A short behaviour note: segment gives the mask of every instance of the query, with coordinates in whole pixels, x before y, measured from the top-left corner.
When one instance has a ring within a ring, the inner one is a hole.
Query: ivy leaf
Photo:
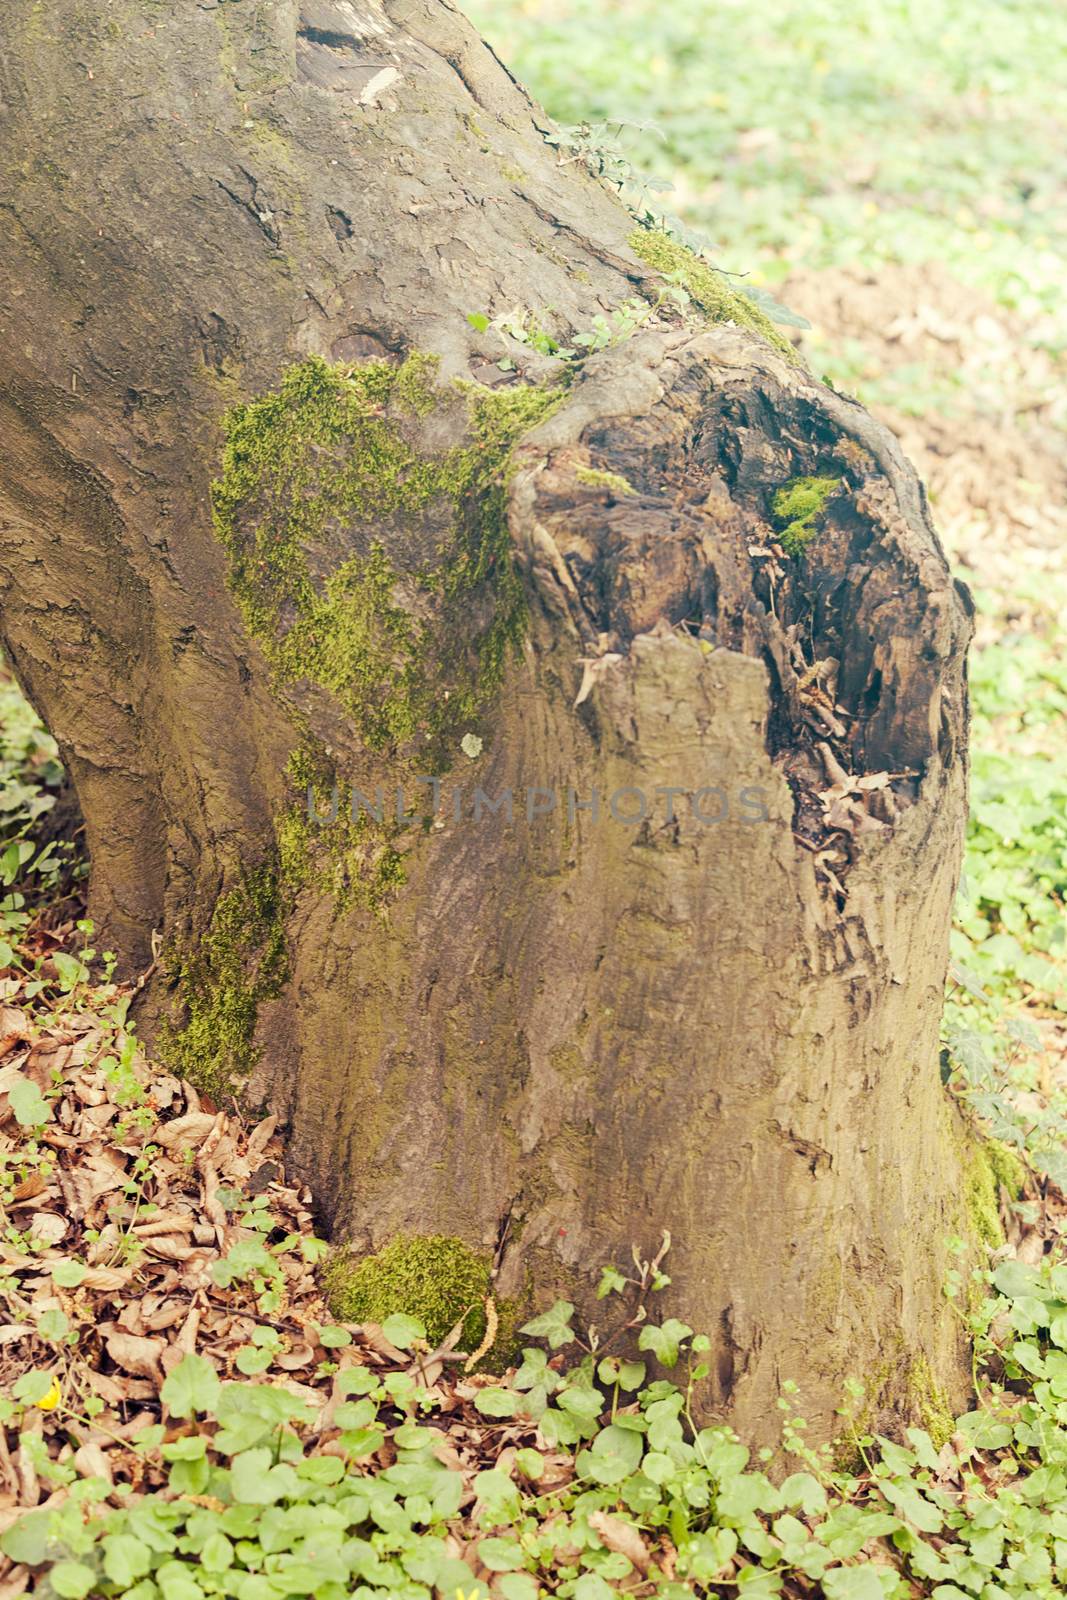
[[[523,1549],[517,1541],[501,1537],[490,1537],[480,1541],[477,1548],[479,1559],[486,1568],[497,1573],[512,1572],[522,1567],[524,1559]]]
[[[807,1516],[819,1516],[825,1511],[827,1500],[825,1488],[811,1473],[799,1472],[787,1477],[781,1486],[781,1495],[785,1505],[801,1509]]]
[[[731,1529],[712,1527],[705,1532],[689,1539],[685,1546],[686,1572],[704,1584],[714,1581],[737,1551],[738,1545],[737,1534]]]
[[[827,1600],[884,1600],[884,1590],[877,1574],[885,1569],[870,1562],[859,1566],[836,1568],[828,1570],[822,1578],[822,1584]]]
[[[70,1323],[65,1313],[56,1309],[48,1309],[40,1314],[37,1320],[38,1331],[43,1337],[52,1341],[62,1340],[70,1331]]]
[[[273,1352],[268,1349],[258,1349],[252,1346],[245,1346],[236,1354],[235,1363],[239,1371],[246,1375],[254,1375],[265,1371],[271,1366],[273,1359]]]
[[[79,983],[87,981],[90,975],[88,968],[76,958],[61,951],[55,951],[51,957],[58,973],[62,989],[67,992],[72,991]]]
[[[574,1600],[616,1600],[616,1592],[599,1574],[587,1572],[578,1579],[573,1590]]]
[[[642,1327],[638,1342],[639,1350],[650,1351],[663,1366],[671,1368],[677,1363],[681,1344],[692,1335],[692,1329],[677,1319],[671,1318],[660,1326],[648,1324]]]
[[[173,1416],[180,1418],[212,1412],[217,1404],[221,1386],[213,1367],[204,1357],[187,1353],[164,1381],[160,1393],[163,1401]]]
[[[103,1539],[104,1571],[109,1580],[125,1590],[151,1570],[151,1554],[142,1541],[128,1534],[112,1534]]]
[[[645,1456],[642,1466],[643,1475],[659,1486],[665,1484],[675,1476],[678,1469],[670,1456],[660,1452],[650,1452]]]
[[[1049,1298],[1048,1291],[1041,1284],[1038,1268],[1014,1259],[1010,1259],[1000,1263],[993,1276],[993,1285],[1004,1298],[1013,1299],[1035,1297],[1043,1299]]]
[[[82,1562],[74,1561],[63,1561],[56,1564],[49,1573],[49,1581],[53,1590],[65,1600],[81,1600],[96,1584],[97,1576],[93,1569]]]
[[[20,1126],[33,1128],[41,1126],[51,1118],[52,1111],[36,1083],[29,1079],[19,1078],[8,1090],[9,1103],[17,1121]]]
[[[598,1419],[605,1405],[604,1398],[598,1390],[578,1385],[571,1385],[560,1392],[557,1397],[557,1403],[560,1408],[569,1414],[590,1422]]]
[[[287,1496],[295,1496],[298,1491],[298,1480],[293,1469],[285,1465],[271,1465],[272,1454],[269,1448],[255,1448],[234,1457],[230,1467],[231,1487],[235,1500],[240,1504],[268,1506]]]
[[[515,1523],[520,1513],[520,1491],[508,1474],[496,1468],[479,1472],[475,1477],[472,1486],[482,1508],[480,1519],[483,1525],[498,1526]]]
[[[1037,1171],[1050,1178],[1060,1189],[1067,1189],[1067,1150],[1059,1148],[1031,1151],[1031,1159]]]
[[[942,1530],[943,1518],[940,1512],[926,1500],[915,1483],[909,1480],[880,1480],[879,1487],[882,1493],[898,1513],[921,1532],[937,1533]]]
[[[480,1389],[474,1399],[475,1408],[483,1415],[496,1418],[504,1418],[514,1416],[522,1403],[520,1396],[510,1390],[494,1386]]]
[[[25,1404],[35,1406],[51,1392],[55,1376],[49,1372],[38,1370],[32,1370],[21,1375],[13,1385],[11,1392],[15,1399]]]
[[[748,1525],[756,1523],[756,1512],[775,1513],[781,1509],[782,1502],[780,1493],[761,1472],[751,1472],[732,1478],[724,1484],[717,1495],[716,1508],[718,1518],[728,1524],[746,1528],[745,1538],[748,1539]]]
[[[504,1600],[536,1600],[541,1591],[536,1579],[527,1572],[511,1572],[499,1576],[494,1586]]]
[[[525,1334],[545,1339],[553,1350],[559,1349],[575,1341],[575,1336],[570,1327],[570,1322],[575,1310],[574,1304],[564,1301],[557,1301],[549,1310],[524,1325],[519,1331]]]
[[[169,1461],[188,1461],[204,1459],[206,1453],[207,1439],[202,1435],[182,1437],[162,1445],[161,1452],[163,1459]],[[217,1442],[217,1434],[213,1443]]]
[[[980,1450],[1002,1450],[1012,1439],[1012,1429],[1009,1423],[999,1420],[983,1409],[965,1414],[957,1419],[957,1428],[974,1447]]]
[[[811,323],[802,315],[788,308],[765,289],[755,285],[742,283],[737,286],[742,293],[760,309],[771,321],[781,325],[791,326],[806,330],[811,328]]]
[[[58,1286],[64,1288],[75,1288],[79,1286],[87,1274],[88,1268],[82,1263],[75,1260],[62,1260],[53,1264],[51,1270],[52,1280]]]
[[[417,1340],[425,1340],[427,1336],[425,1325],[417,1318],[401,1313],[394,1313],[386,1318],[382,1325],[382,1331],[385,1337],[399,1349],[409,1350]]]
[[[535,1482],[540,1478],[544,1470],[544,1458],[540,1451],[531,1447],[525,1447],[517,1450],[515,1454],[515,1464],[523,1475]]]
[[[233,1564],[234,1547],[225,1534],[220,1531],[212,1534],[206,1539],[200,1554],[200,1561],[205,1570],[214,1573],[226,1572]]]
[[[0,1552],[17,1564],[34,1567],[44,1563],[49,1549],[51,1513],[47,1511],[31,1511],[18,1517],[0,1537]]]
[[[348,1330],[342,1327],[332,1325],[320,1327],[318,1336],[320,1344],[327,1349],[346,1347],[352,1343],[352,1335]]]
[[[938,1454],[928,1433],[923,1429],[915,1427],[909,1427],[906,1431],[906,1435],[915,1453],[919,1466],[935,1473],[940,1470],[940,1466]]]
[[[643,1438],[640,1433],[612,1424],[600,1431],[594,1440],[591,1449],[580,1454],[576,1463],[579,1473],[605,1485],[619,1483],[636,1471],[640,1464],[644,1446]]]

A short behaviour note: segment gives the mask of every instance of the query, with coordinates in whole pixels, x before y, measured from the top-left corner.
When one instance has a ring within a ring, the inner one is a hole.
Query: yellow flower
[[[50,1387],[46,1392],[35,1404],[37,1408],[46,1411],[54,1410],[59,1404],[61,1397],[61,1388],[58,1380],[54,1375]]]

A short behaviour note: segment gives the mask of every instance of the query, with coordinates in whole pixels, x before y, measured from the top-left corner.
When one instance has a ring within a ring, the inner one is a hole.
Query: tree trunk
[[[600,1265],[673,1231],[671,1309],[713,1336],[705,1408],[766,1437],[780,1379],[797,1378],[813,1433],[830,1434],[847,1374],[867,1379],[882,1414],[917,1415],[920,1372],[958,1399],[964,1382],[958,1339],[941,1296],[945,1235],[966,1232],[967,1147],[938,1082],[936,1036],[965,805],[967,600],[953,584],[913,472],[880,426],[805,371],[747,300],[543,140],[544,119],[447,0],[50,0],[7,0],[0,79],[8,171],[2,202],[0,500],[5,646],[70,765],[91,842],[93,912],[131,974],[148,963],[156,929],[165,955],[146,991],[145,1025],[180,1070],[287,1118],[293,1155],[339,1235],[370,1251],[400,1234],[452,1235],[495,1262],[499,1297],[568,1291],[587,1304]],[[581,362],[555,361],[543,337],[509,345],[521,371],[501,372],[502,339],[480,321],[505,313],[568,344],[606,318],[619,337]],[[612,312],[631,299],[651,304],[632,338]]]

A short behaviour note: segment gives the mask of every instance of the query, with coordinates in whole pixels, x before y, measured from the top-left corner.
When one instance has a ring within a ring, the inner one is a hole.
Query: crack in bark
[[[274,247],[280,243],[280,232],[274,224],[272,212],[259,210],[257,198],[258,183],[256,179],[243,168],[242,175],[250,182],[252,192],[251,199],[244,199],[220,179],[216,178],[212,181],[232,202],[249,215],[257,227]]]
[[[297,38],[311,43],[341,51],[355,52],[360,42],[353,34],[304,25],[297,29]]]

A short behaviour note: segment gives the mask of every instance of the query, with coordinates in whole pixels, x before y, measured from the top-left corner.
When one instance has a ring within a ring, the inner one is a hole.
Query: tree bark
[[[845,1376],[867,1378],[881,1418],[917,1414],[917,1372],[958,1400],[965,1382],[958,1338],[941,1296],[947,1234],[966,1233],[968,1146],[939,1085],[936,1037],[965,806],[967,597],[952,583],[916,478],[887,433],[758,330],[750,305],[686,256],[687,311],[675,311],[640,235],[615,196],[544,141],[545,119],[446,0],[7,1],[0,73],[6,164],[0,244],[0,512],[4,643],[73,773],[92,853],[92,910],[131,974],[146,965],[158,930],[165,959],[146,991],[144,1023],[178,1064],[286,1117],[293,1155],[339,1235],[368,1251],[403,1233],[451,1234],[494,1259],[500,1296],[567,1291],[587,1304],[600,1265],[673,1232],[671,1309],[713,1336],[704,1407],[765,1438],[780,1380],[798,1379],[813,1434],[830,1435]],[[533,314],[565,344],[633,296],[659,305],[639,331],[571,366],[517,344],[519,374],[500,372],[501,343],[467,315]],[[381,814],[344,820],[353,784]],[[396,821],[396,790],[426,823]],[[303,810],[308,780],[325,822]]]

